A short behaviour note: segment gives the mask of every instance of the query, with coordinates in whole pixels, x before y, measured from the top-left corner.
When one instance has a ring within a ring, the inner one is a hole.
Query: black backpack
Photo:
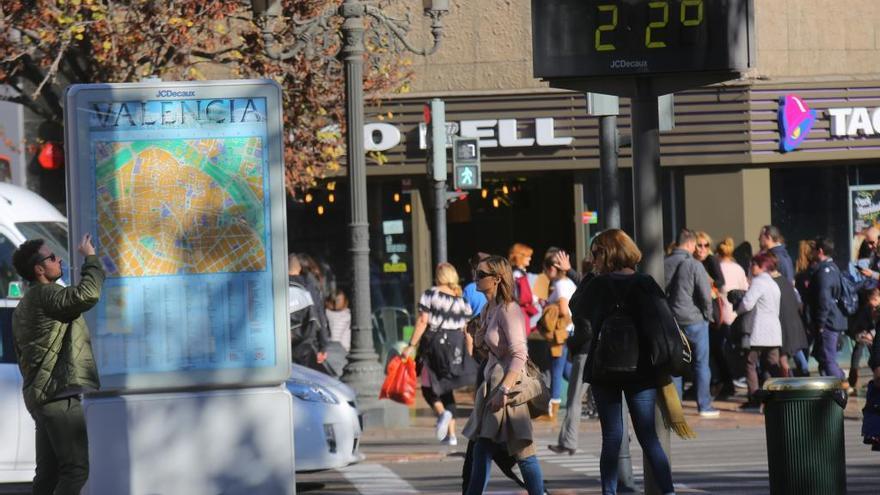
[[[634,317],[634,312],[627,307],[627,301],[630,293],[635,283],[630,285],[623,297],[618,297],[613,281],[610,285],[612,296],[617,300],[603,320],[596,334],[596,344],[592,361],[592,375],[594,379],[605,380],[623,380],[635,376],[638,366],[640,351],[640,332]]]
[[[835,268],[838,273],[840,282],[840,292],[837,301],[839,307],[845,316],[855,316],[859,308],[859,291],[860,287],[848,276]]]

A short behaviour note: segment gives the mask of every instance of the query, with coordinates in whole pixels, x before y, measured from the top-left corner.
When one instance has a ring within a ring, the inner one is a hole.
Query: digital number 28
[[[594,33],[595,49],[600,52],[617,50],[613,43],[603,41],[604,33],[616,31],[619,19],[618,12],[618,6],[614,4],[603,4],[597,6],[598,14],[604,22],[598,25]],[[662,19],[649,22],[645,29],[645,47],[653,49],[658,48],[663,48],[667,46],[664,41],[654,39],[654,30],[661,29],[667,27],[669,22],[669,0],[648,2],[649,15],[658,9],[662,14]],[[687,27],[697,26],[702,24],[704,17],[704,9],[703,0],[681,0],[679,18],[682,26]]]

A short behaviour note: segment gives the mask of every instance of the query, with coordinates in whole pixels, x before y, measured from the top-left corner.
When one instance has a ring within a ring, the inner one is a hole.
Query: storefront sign
[[[556,135],[554,119],[550,117],[534,119],[534,137],[520,136],[517,119],[500,119],[466,120],[455,123],[447,123],[458,129],[459,136],[479,138],[481,149],[490,148],[549,147],[570,146],[575,138]],[[392,124],[383,123],[369,123],[364,126],[365,150],[380,152],[389,150],[401,144],[402,136],[400,130]],[[419,127],[419,149],[424,150],[428,148],[427,127],[423,122]],[[451,146],[451,140],[447,139],[447,146]]]
[[[829,117],[831,122],[831,135],[834,137],[840,137],[871,136],[880,134],[880,108],[870,109],[863,107],[852,107],[850,108],[832,108],[828,110]]]
[[[787,95],[780,98],[779,112],[778,119],[779,123],[780,141],[780,152],[789,152],[794,150],[805,140],[816,121],[816,111],[809,108],[805,102],[798,95]]]

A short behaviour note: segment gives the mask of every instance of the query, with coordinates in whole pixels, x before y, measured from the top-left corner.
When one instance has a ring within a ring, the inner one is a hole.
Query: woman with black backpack
[[[448,263],[439,263],[436,269],[436,285],[423,293],[418,303],[419,315],[409,344],[402,353],[410,358],[415,352],[415,347],[419,347],[418,367],[423,396],[437,416],[435,432],[438,440],[447,445],[457,446],[454,417],[456,410],[453,389],[472,384],[475,375],[467,375],[465,367],[469,358],[464,354],[472,354],[472,342],[464,330],[472,313],[470,306],[463,298],[458,275],[454,267]],[[449,356],[449,349],[456,353]]]
[[[618,477],[618,455],[622,438],[622,395],[626,398],[635,432],[643,451],[646,463],[650,464],[660,491],[665,494],[674,493],[674,489],[669,461],[659,442],[655,427],[655,405],[659,399],[665,417],[678,434],[686,438],[693,435],[684,420],[680,401],[668,375],[672,360],[681,358],[682,344],[674,321],[663,291],[651,276],[634,272],[642,253],[629,236],[621,230],[613,229],[600,233],[591,243],[591,251],[597,276],[581,284],[571,302],[575,323],[575,332],[583,331],[579,322],[588,321],[595,335],[591,342],[589,356],[584,370],[585,380],[591,384],[599,414],[602,433],[600,468],[603,495],[616,494]],[[670,331],[674,338],[670,344]]]

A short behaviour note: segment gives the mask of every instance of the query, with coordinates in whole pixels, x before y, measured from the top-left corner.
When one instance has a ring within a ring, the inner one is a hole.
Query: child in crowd
[[[351,314],[348,299],[346,295],[341,289],[337,289],[334,295],[325,301],[325,310],[329,326],[330,336],[330,340],[338,342],[342,345],[346,352],[350,352],[351,332]]]

